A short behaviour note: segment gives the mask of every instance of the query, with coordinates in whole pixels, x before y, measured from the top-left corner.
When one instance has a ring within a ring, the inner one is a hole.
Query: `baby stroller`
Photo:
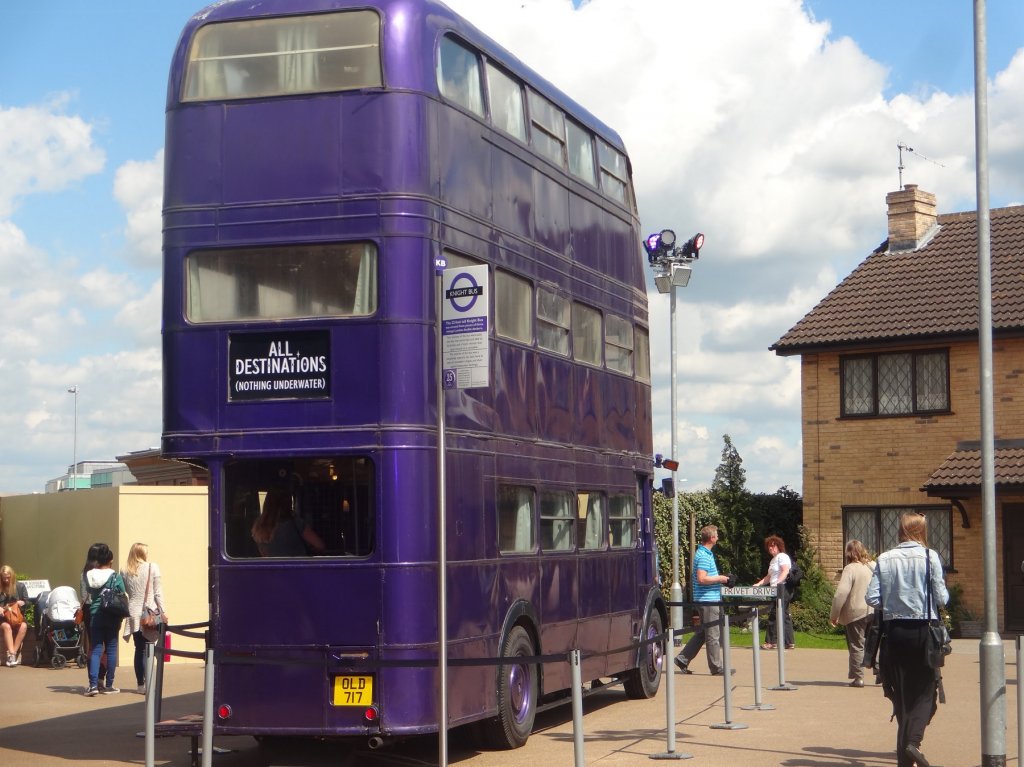
[[[48,663],[54,668],[63,668],[72,658],[80,669],[87,666],[87,657],[84,650],[82,632],[83,627],[75,623],[75,615],[80,605],[77,591],[71,586],[62,586],[54,589],[47,595],[38,629],[38,636],[43,640],[37,643],[35,663],[37,667]]]

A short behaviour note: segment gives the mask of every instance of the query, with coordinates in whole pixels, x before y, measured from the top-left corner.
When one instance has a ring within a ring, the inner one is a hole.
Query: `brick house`
[[[846,540],[858,537],[876,554],[896,544],[898,515],[909,508],[927,514],[930,544],[944,558],[948,582],[962,584],[965,604],[980,616],[983,606],[977,252],[976,212],[936,215],[936,196],[910,185],[888,195],[888,239],[770,348],[780,355],[801,357],[804,523],[813,534],[824,571],[839,577]],[[994,429],[996,441],[996,558],[1000,631],[1024,631],[1024,344],[1024,206],[991,210]]]

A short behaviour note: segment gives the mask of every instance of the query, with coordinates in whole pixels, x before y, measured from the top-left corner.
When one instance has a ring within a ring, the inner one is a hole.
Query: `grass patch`
[[[845,636],[840,633],[819,634],[796,631],[795,636],[796,647],[799,649],[803,648],[818,649],[835,649],[846,650]],[[734,647],[752,647],[754,636],[749,630],[730,628],[730,644]],[[759,642],[764,642],[763,630]]]

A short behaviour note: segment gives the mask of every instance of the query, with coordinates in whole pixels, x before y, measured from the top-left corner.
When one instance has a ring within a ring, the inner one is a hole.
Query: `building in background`
[[[907,509],[924,513],[929,521],[929,545],[941,554],[950,584],[961,584],[964,604],[979,614],[983,603],[981,507],[977,220],[975,211],[938,216],[935,196],[908,184],[902,190],[888,194],[888,239],[771,347],[780,356],[801,356],[804,524],[812,531],[824,570],[837,574],[842,568],[845,541],[857,537],[876,554],[897,544],[898,517]],[[999,625],[1004,632],[1024,631],[1024,428],[1024,269],[1024,206],[991,210],[993,353],[996,453],[996,552],[1000,600]]]

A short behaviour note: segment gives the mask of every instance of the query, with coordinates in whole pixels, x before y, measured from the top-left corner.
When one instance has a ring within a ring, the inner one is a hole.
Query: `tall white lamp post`
[[[67,392],[74,395],[74,420],[73,443],[72,485],[73,490],[77,489],[77,422],[78,418],[77,411],[78,396],[79,388],[77,384],[67,389]]]
[[[675,232],[665,229],[646,238],[644,245],[659,294],[670,294],[670,330],[671,444],[672,460],[661,462],[672,471],[671,478],[673,487],[672,526],[672,574],[671,601],[676,604],[672,607],[671,623],[674,629],[682,628],[682,607],[683,595],[679,572],[679,553],[678,486],[676,482],[677,458],[677,364],[676,287],[687,287],[692,271],[691,263],[699,257],[699,251],[704,242],[704,235],[699,233],[677,248]]]

